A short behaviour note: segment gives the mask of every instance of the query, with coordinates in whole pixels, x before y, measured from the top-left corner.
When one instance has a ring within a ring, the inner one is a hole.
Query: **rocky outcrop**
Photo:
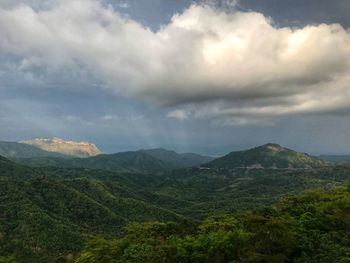
[[[62,139],[58,138],[48,139],[43,139],[39,138],[32,140],[25,141],[21,141],[18,143],[28,144],[49,152],[54,152],[72,156],[81,157],[86,157],[95,156],[101,154],[101,151],[97,148],[95,144],[87,142],[66,141]]]

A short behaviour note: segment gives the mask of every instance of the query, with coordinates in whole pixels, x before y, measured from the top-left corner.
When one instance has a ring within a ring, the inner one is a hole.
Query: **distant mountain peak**
[[[178,154],[175,151],[166,149],[161,147],[158,148],[144,149],[139,150],[142,152],[147,152],[147,151],[149,152],[151,151],[156,152],[160,152],[169,153]]]
[[[284,148],[280,145],[276,143],[268,143],[266,144],[258,147],[273,148],[283,149]]]
[[[88,157],[95,156],[101,154],[101,151],[97,148],[95,144],[88,142],[84,141],[78,142],[70,140],[64,140],[60,138],[55,137],[51,139],[43,138],[37,138],[33,140],[19,141],[19,143],[35,146],[36,147],[49,152],[55,152],[67,155],[79,157]]]
[[[274,152],[278,152],[286,150],[291,150],[286,148],[285,148],[278,144],[274,143],[268,143],[254,148],[253,149],[265,151]]]

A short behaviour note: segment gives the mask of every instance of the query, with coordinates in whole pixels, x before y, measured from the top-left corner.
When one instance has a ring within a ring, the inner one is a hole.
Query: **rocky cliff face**
[[[83,142],[67,141],[57,138],[51,139],[37,139],[25,141],[21,141],[18,143],[28,144],[49,152],[54,152],[61,153],[67,155],[79,157],[86,157],[95,156],[101,154],[101,151],[94,144],[87,142]]]

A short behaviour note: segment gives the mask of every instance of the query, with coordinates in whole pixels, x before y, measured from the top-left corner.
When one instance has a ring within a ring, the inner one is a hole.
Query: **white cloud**
[[[108,122],[118,120],[121,118],[117,115],[103,115],[105,116],[101,116],[99,119],[102,121]]]
[[[183,121],[184,120],[188,119],[189,117],[189,113],[187,111],[178,109],[176,110],[174,110],[168,113],[167,116],[168,118],[172,118]]]
[[[100,121],[108,123],[113,122],[118,122],[123,123],[127,122],[132,123],[136,123],[139,121],[146,121],[146,120],[142,114],[132,113],[127,113],[129,114],[119,115],[114,114],[112,115],[104,115],[97,119]]]
[[[182,13],[174,16],[169,24],[154,32],[138,23],[117,13],[112,7],[101,5],[97,0],[53,0],[50,7],[42,10],[33,9],[27,5],[10,6],[0,5],[0,56],[3,65],[11,64],[23,75],[49,83],[66,75],[76,72],[75,76],[90,76],[108,88],[125,95],[134,97],[164,106],[174,106],[178,107],[168,117],[179,117],[183,119],[190,117],[223,119],[228,121],[234,119],[244,123],[261,118],[272,118],[294,114],[330,113],[349,110],[350,106],[350,32],[338,25],[312,25],[301,28],[277,28],[270,19],[261,14],[252,12],[225,12],[210,5],[193,5]],[[188,107],[194,108],[192,115],[185,112]],[[0,65],[0,72],[6,70]]]
[[[56,2],[56,0],[1,0],[0,3],[0,8],[11,8],[22,5],[22,6],[26,5],[36,9],[43,9],[52,7]]]
[[[118,3],[117,5],[119,8],[126,9],[130,8],[130,4],[126,2],[120,2],[122,3]]]

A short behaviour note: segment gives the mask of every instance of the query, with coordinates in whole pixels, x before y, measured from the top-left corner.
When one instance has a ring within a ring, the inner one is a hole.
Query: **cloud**
[[[114,114],[112,115],[105,115],[100,117],[99,120],[106,123],[136,123],[140,121],[147,121],[143,115],[142,114],[132,113],[127,113],[129,114],[119,115]]]
[[[0,3],[0,7],[3,8],[12,8],[21,5],[26,5],[32,7],[30,8],[39,9],[49,8],[52,7],[56,2],[56,0],[1,0]]]
[[[162,107],[174,107],[167,116],[180,119],[192,118],[207,118],[229,124],[257,123],[258,119],[272,119],[290,115],[319,114],[336,114],[350,110],[350,32],[337,24],[310,25],[302,28],[278,28],[270,18],[255,12],[224,11],[207,4],[194,4],[180,14],[174,15],[171,21],[156,32],[119,13],[111,7],[94,0],[51,0],[49,7],[38,9],[30,5],[0,5],[0,78],[4,78],[14,71],[22,78],[25,87],[25,78],[45,86],[64,79],[78,82],[86,78],[120,94],[149,102]]]
[[[168,113],[167,116],[169,118],[173,118],[179,120],[185,120],[189,118],[189,113],[184,110],[176,109],[178,110],[174,110]]]
[[[101,116],[100,119],[102,121],[108,122],[118,120],[121,118],[117,115],[103,115],[105,116]]]
[[[117,7],[124,9],[126,9],[130,8],[130,4],[126,2],[120,2],[122,3],[117,3]]]

